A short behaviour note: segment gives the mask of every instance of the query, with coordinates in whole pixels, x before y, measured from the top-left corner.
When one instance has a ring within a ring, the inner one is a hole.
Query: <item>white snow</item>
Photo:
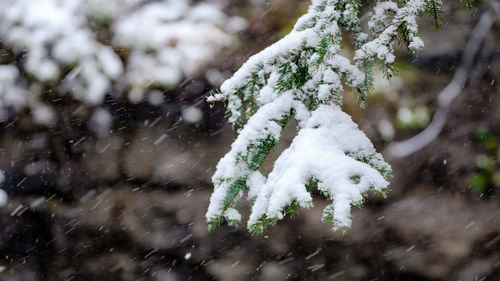
[[[281,154],[261,191],[258,195],[248,222],[249,227],[255,224],[262,215],[267,214],[267,217],[283,219],[283,208],[295,200],[303,207],[307,208],[312,206],[312,198],[305,186],[311,178],[320,180],[318,188],[323,191],[327,191],[333,203],[334,216],[337,224],[333,227],[350,227],[350,205],[363,199],[362,194],[371,189],[380,190],[388,186],[388,183],[379,172],[365,163],[356,160],[350,156],[346,155],[346,152],[361,152],[366,155],[376,154],[372,144],[347,114],[341,111],[339,107],[334,105],[322,105],[314,112],[304,128],[300,130],[290,147]],[[353,182],[352,176],[359,176],[359,182]]]
[[[386,64],[392,64],[395,58],[393,46],[394,38],[397,34],[397,28],[400,24],[405,23],[408,30],[409,44],[409,49],[414,52],[418,52],[425,45],[418,35],[418,30],[417,19],[419,14],[424,10],[426,1],[422,0],[409,0],[403,7],[399,8],[393,2],[380,2],[376,4],[373,14],[369,22],[370,28],[380,34],[370,41],[366,43],[359,49],[355,52],[355,59],[361,61],[376,57]],[[390,11],[395,14],[390,24],[383,23]]]
[[[84,103],[101,105],[106,94],[120,95],[115,90],[126,90],[132,102],[140,102],[149,91],[174,87],[186,77],[200,76],[222,50],[236,43],[235,34],[246,27],[246,22],[241,18],[228,16],[222,12],[217,0],[200,2],[188,0],[160,0],[156,1],[138,0],[0,0],[0,40],[5,48],[11,48],[14,53],[26,57],[21,62],[27,75],[19,76],[19,71],[14,64],[0,66],[0,121],[8,118],[6,108],[13,108],[17,111],[26,108],[31,109],[38,123],[51,124],[51,119],[48,106],[42,107],[41,93],[30,93],[29,85],[38,81],[53,84],[58,95],[69,94]],[[157,95],[149,101],[156,104],[160,101]],[[109,35],[102,36],[104,30],[109,30]],[[220,79],[211,79],[216,83]]]
[[[110,46],[105,46],[99,42],[87,24],[87,20],[83,8],[84,2],[77,0],[38,0],[34,1],[28,0],[0,0],[0,6],[9,8],[0,10],[0,38],[4,38],[6,43],[19,52],[26,52],[26,59],[25,66],[27,71],[42,81],[54,80],[58,79],[63,67],[78,63],[83,65],[83,71],[73,79],[69,79],[64,81],[68,89],[77,89],[85,92],[76,96],[86,102],[95,103],[101,102],[109,86],[109,81],[117,78],[122,72],[121,62]]]
[[[228,190],[233,180],[248,176],[252,173],[246,162],[237,160],[238,155],[248,155],[247,149],[250,145],[259,143],[261,139],[265,138],[269,136],[279,140],[282,128],[273,119],[278,120],[282,119],[283,115],[289,114],[293,102],[291,94],[283,94],[272,103],[265,105],[254,115],[250,119],[231,146],[231,151],[224,156],[218,163],[216,172],[211,179],[215,182],[222,181],[216,188],[213,193],[210,200],[210,204],[206,215],[207,219],[212,219],[218,217]],[[258,175],[254,174],[251,178],[258,183]],[[234,210],[230,216],[235,218],[238,211]],[[233,179],[230,181],[223,179]]]
[[[166,0],[145,4],[131,13],[117,17],[114,26],[115,36],[113,41],[116,46],[134,50],[131,54],[126,73],[127,79],[133,87],[144,88],[151,84],[157,84],[171,87],[179,83],[184,76],[192,76],[199,72],[199,68],[207,64],[224,48],[236,42],[231,32],[222,29],[231,20],[236,20],[228,17],[219,10],[216,5],[209,3],[202,3],[195,5],[189,5],[190,1]],[[239,27],[245,27],[244,21],[240,19]]]
[[[111,127],[113,122],[113,118],[111,114],[105,109],[102,108],[98,108],[91,116],[88,122],[89,128],[91,130],[97,134],[98,136],[103,137],[109,135]]]
[[[195,106],[188,106],[182,110],[182,114],[183,120],[187,122],[192,124],[199,123],[203,118],[203,114],[202,110]]]
[[[390,167],[376,151],[370,141],[351,119],[340,108],[345,85],[365,94],[367,75],[360,66],[378,59],[388,66],[395,61],[394,45],[398,26],[404,22],[409,32],[409,48],[415,52],[424,45],[418,35],[416,18],[425,5],[425,0],[410,0],[399,7],[393,2],[376,2],[368,25],[370,32],[362,33],[357,3],[347,3],[337,12],[336,7],[338,0],[313,0],[308,12],[299,19],[290,34],[252,57],[229,79],[222,84],[220,92],[215,92],[208,100],[212,102],[226,100],[230,114],[229,121],[238,124],[248,118],[247,124],[242,128],[228,153],[220,160],[213,178],[215,187],[206,216],[210,222],[223,217],[230,220],[239,220],[241,216],[234,207],[247,190],[249,202],[254,202],[248,223],[248,229],[262,229],[262,225],[283,218],[289,205],[295,203],[305,208],[312,206],[312,197],[306,186],[312,181],[317,182],[317,188],[333,202],[324,211],[323,219],[332,222],[334,229],[349,227],[351,205],[361,203],[368,190],[382,192],[389,184],[386,179],[390,174]],[[278,157],[270,174],[266,178],[251,160],[254,149],[264,146],[269,139],[279,141],[283,124],[276,122],[291,112],[298,125],[298,133],[290,146]],[[342,28],[353,33],[356,48],[354,58],[347,58],[342,50]]]
[[[396,3],[395,3],[391,1],[385,1],[383,2],[377,2],[375,5],[373,12],[371,14],[370,19],[368,23],[368,27],[371,31],[376,32],[377,32],[383,29],[386,23],[385,21],[388,17],[390,12],[391,13],[395,14],[398,10],[399,9]]]

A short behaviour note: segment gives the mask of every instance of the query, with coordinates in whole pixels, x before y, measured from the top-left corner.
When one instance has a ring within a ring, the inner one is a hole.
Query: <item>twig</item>
[[[442,91],[438,97],[438,109],[434,116],[432,121],[426,129],[406,141],[392,143],[385,151],[393,157],[400,158],[405,157],[418,151],[436,139],[442,130],[446,121],[450,105],[453,101],[461,92],[466,82],[476,56],[482,43],[494,22],[494,16],[488,11],[481,16],[479,21],[472,31],[464,51],[461,63],[457,69],[452,80]]]

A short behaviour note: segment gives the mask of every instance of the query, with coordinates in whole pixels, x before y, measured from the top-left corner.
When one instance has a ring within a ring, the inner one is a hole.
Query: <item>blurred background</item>
[[[0,0],[0,280],[18,281],[53,280],[433,280],[500,280],[500,89],[500,21],[496,1],[480,3],[476,13],[466,13],[457,1],[445,1],[443,27],[436,31],[428,18],[420,21],[425,50],[412,57],[401,47],[397,75],[388,81],[378,72],[367,110],[361,110],[350,93],[345,94],[344,107],[394,168],[389,198],[370,198],[364,208],[353,210],[353,227],[344,235],[333,231],[319,219],[327,203],[318,193],[315,207],[270,228],[265,236],[250,236],[244,227],[236,228],[225,226],[209,233],[203,219],[213,187],[210,180],[219,158],[227,152],[236,134],[225,121],[223,103],[210,107],[204,99],[252,55],[289,33],[296,19],[306,11],[309,1],[299,0],[154,0]],[[284,132],[283,143],[275,153],[289,144],[295,133],[292,125]],[[457,97],[449,95],[452,84]]]

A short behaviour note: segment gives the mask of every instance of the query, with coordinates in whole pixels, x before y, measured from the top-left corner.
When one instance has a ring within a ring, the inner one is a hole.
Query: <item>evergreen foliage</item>
[[[262,233],[268,225],[273,225],[287,214],[295,214],[299,206],[305,208],[312,207],[312,190],[317,189],[333,203],[324,209],[322,220],[331,223],[334,230],[349,228],[350,224],[350,205],[361,206],[369,190],[385,197],[391,175],[391,168],[375,150],[370,141],[345,112],[341,112],[342,96],[346,87],[354,94],[362,107],[366,106],[367,93],[373,85],[373,68],[378,65],[389,78],[393,75],[395,59],[394,45],[400,43],[405,44],[410,52],[416,53],[424,46],[419,34],[417,20],[421,12],[426,12],[437,27],[442,24],[442,0],[409,0],[398,6],[394,1],[375,2],[365,33],[359,18],[361,2],[357,0],[313,0],[307,13],[300,18],[290,34],[251,58],[209,98],[210,102],[227,101],[229,121],[238,126],[245,123],[229,152],[220,160],[213,178],[215,187],[206,216],[210,229],[217,227],[225,220],[234,225],[241,221],[241,216],[236,209],[239,200],[247,196],[253,207],[247,226],[251,233]],[[263,161],[270,150],[278,145],[283,127],[293,118],[298,122],[298,133],[289,148],[280,155],[269,175],[265,177],[260,170]],[[354,57],[348,57],[343,51],[344,38],[350,37],[355,49]]]

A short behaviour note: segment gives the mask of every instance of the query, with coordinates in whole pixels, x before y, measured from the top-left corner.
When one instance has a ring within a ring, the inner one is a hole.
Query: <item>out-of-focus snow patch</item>
[[[149,95],[148,100],[151,105],[157,106],[163,103],[164,99],[164,96],[162,92],[160,91],[152,91]]]
[[[188,1],[160,1],[146,4],[132,13],[118,17],[113,27],[115,33],[114,40],[115,45],[132,50],[126,73],[128,83],[137,88],[144,88],[151,84],[166,87],[170,87],[177,84],[185,76],[193,76],[199,72],[200,67],[208,63],[224,48],[234,43],[234,39],[230,32],[235,32],[247,25],[242,19],[230,18],[223,14],[213,3],[202,3],[190,6]],[[222,27],[233,26],[230,31],[225,31]],[[229,21],[235,23],[234,25],[228,24]]]
[[[0,207],[2,207],[6,204],[8,200],[8,196],[6,192],[2,189],[0,189]],[[5,172],[2,170],[0,170],[0,187],[2,187],[5,180]]]
[[[0,65],[0,106],[6,108],[11,107],[17,110],[27,105],[27,95],[26,91],[16,84],[19,77],[19,72],[17,68],[13,65]]]
[[[39,0],[35,1],[27,0],[1,0],[0,5],[8,8],[0,10],[0,38],[17,53],[26,53],[26,59],[23,63],[26,71],[40,81],[52,81],[57,80],[64,68],[79,65],[83,69],[72,79],[64,79],[60,82],[66,85],[65,89],[74,94],[75,97],[83,101],[93,103],[101,103],[112,81],[122,74],[123,67],[119,58],[113,51],[112,47],[104,45],[98,41],[97,36],[88,24],[87,16],[83,7],[85,1],[77,0]]]
[[[32,111],[32,112],[35,122],[42,125],[50,126],[54,124],[55,120],[54,112],[53,111],[49,106],[43,105],[37,105]]]
[[[205,78],[213,85],[219,85],[223,83],[227,78],[224,74],[217,69],[213,68],[209,68],[205,73]]]
[[[200,122],[203,118],[203,112],[198,108],[194,106],[190,106],[185,108],[182,110],[182,116],[185,122],[192,123],[192,124]]]
[[[95,17],[100,17],[102,21],[111,20],[116,17],[129,11],[144,1],[142,0],[104,0],[106,1],[100,0],[85,0],[86,7],[87,11],[86,10],[87,14],[92,15]]]
[[[222,12],[217,0],[200,2],[188,0],[160,0],[156,1],[138,0],[0,0],[0,24],[0,41],[3,47],[23,60],[6,61],[0,68],[0,121],[9,119],[11,114],[27,108],[31,109],[36,123],[50,125],[54,122],[50,107],[43,104],[44,94],[48,87],[58,95],[70,95],[81,102],[93,105],[100,105],[106,95],[126,95],[132,103],[147,101],[157,106],[163,101],[154,89],[164,90],[175,87],[184,79],[201,75],[220,52],[235,43],[235,34],[246,27],[246,22],[242,18],[229,16]],[[217,71],[211,71],[211,83],[218,86],[223,80]],[[150,98],[145,98],[145,93],[156,93]],[[23,69],[18,69],[17,63],[21,64]]]
[[[381,137],[382,137],[382,139],[386,141],[390,141],[393,140],[394,137],[396,132],[394,127],[390,121],[386,119],[382,119],[377,123],[377,127]]]
[[[101,108],[98,108],[92,115],[88,123],[89,124],[89,128],[93,131],[99,136],[105,136],[109,134],[111,126],[112,126],[113,118],[111,114],[106,110]]]

